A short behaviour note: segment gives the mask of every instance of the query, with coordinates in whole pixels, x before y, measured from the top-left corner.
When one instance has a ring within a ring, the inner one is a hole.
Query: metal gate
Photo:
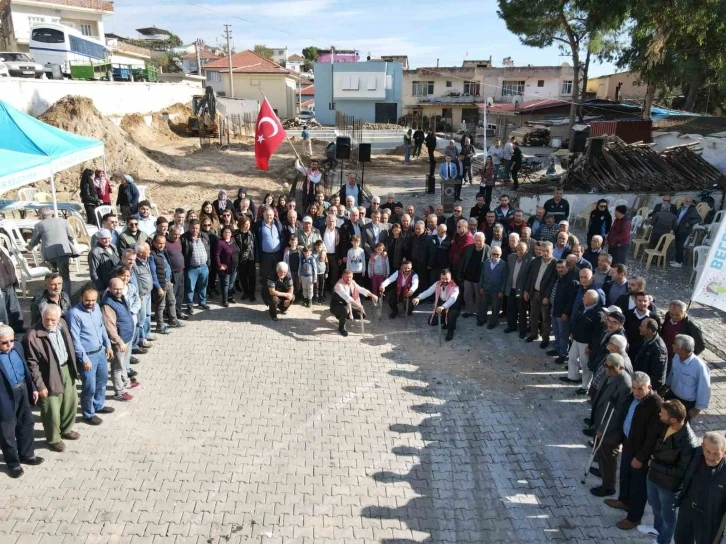
[[[397,103],[375,103],[375,122],[379,123],[396,124],[398,120],[397,117]]]

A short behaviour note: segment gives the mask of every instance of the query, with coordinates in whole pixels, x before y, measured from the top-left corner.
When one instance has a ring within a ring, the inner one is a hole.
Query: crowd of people
[[[592,403],[584,433],[598,440],[597,460],[602,484],[590,490],[601,498],[615,494],[618,453],[621,449],[619,497],[605,502],[629,513],[617,526],[624,530],[638,527],[648,501],[655,512],[655,531],[660,544],[668,543],[675,530],[676,542],[705,542],[715,534],[726,504],[712,484],[725,478],[726,437],[707,433],[700,449],[688,422],[709,407],[711,374],[699,355],[704,349],[703,335],[682,301],[672,300],[662,318],[642,276],[629,277],[626,260],[631,231],[626,207],[618,205],[613,219],[602,200],[591,215],[586,240],[581,241],[569,229],[569,204],[559,188],[530,218],[512,206],[506,194],[493,209],[484,184],[467,216],[458,201],[447,218],[441,205],[420,209],[401,203],[390,193],[363,206],[363,190],[352,173],[339,193],[328,198],[317,188],[321,178],[315,160],[308,167],[297,166],[305,177],[299,200],[266,195],[258,207],[241,187],[234,202],[223,189],[215,201],[205,201],[198,211],[177,208],[170,217],[152,217],[150,202],[139,200],[132,176],[125,176],[118,190],[121,215],[104,214],[88,255],[89,282],[78,292],[78,302],[72,306],[69,263],[74,254],[74,235],[66,221],[44,208],[28,246],[42,245],[44,258],[56,271],[45,278],[44,287],[31,301],[31,326],[26,329],[13,286],[18,282],[11,261],[0,253],[0,277],[5,301],[0,310],[0,342],[2,449],[12,477],[23,475],[22,465],[43,462],[33,451],[31,405],[37,403],[50,450],[63,452],[66,440],[75,440],[76,380],[80,379],[82,421],[92,425],[103,423],[99,415],[114,412],[104,401],[109,364],[115,401],[132,401],[129,391],[140,384],[132,365],[153,346],[152,317],[156,334],[168,335],[198,310],[209,310],[208,297],[217,297],[222,306],[255,300],[258,288],[271,320],[276,321],[294,305],[327,304],[342,336],[348,336],[347,321],[366,316],[361,296],[389,307],[391,320],[431,302],[427,323],[446,331],[446,341],[453,340],[459,319],[476,318],[476,325],[492,330],[505,323],[503,333],[537,345],[567,373],[559,378]],[[111,190],[83,173],[86,190]],[[677,211],[675,228],[690,213],[688,201]],[[94,202],[86,203],[89,223],[95,220]],[[14,342],[16,333],[23,333],[22,344]]]

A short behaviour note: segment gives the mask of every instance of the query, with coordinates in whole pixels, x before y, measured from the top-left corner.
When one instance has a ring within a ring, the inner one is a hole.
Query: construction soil
[[[255,163],[253,137],[238,137],[230,146],[221,146],[216,142],[201,148],[197,137],[184,134],[183,127],[190,111],[180,103],[164,110],[174,118],[172,131],[161,112],[152,115],[150,126],[141,115],[128,115],[122,119],[119,126],[99,113],[89,98],[68,95],[49,108],[40,118],[44,122],[73,133],[101,140],[105,143],[107,169],[113,180],[114,194],[121,174],[131,174],[139,185],[144,185],[162,213],[168,213],[176,207],[198,208],[202,201],[215,199],[220,188],[226,188],[233,199],[239,187],[245,187],[252,198],[258,202],[265,193],[279,194],[286,192],[296,176],[294,165],[296,155],[289,143],[284,142],[270,161],[270,171],[257,170]],[[100,158],[66,170],[55,177],[60,200],[75,200],[74,195],[79,187],[80,175],[84,168],[102,169],[103,163]],[[401,157],[378,155],[370,167],[385,167],[387,172],[406,169]],[[313,155],[322,159],[327,141],[313,140]],[[49,182],[40,182],[34,185],[42,191],[49,191]],[[303,154],[302,144],[296,144],[297,153]]]

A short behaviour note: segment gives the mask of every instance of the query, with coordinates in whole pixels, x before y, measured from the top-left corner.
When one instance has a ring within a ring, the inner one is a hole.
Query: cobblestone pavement
[[[42,466],[28,468],[22,480],[0,479],[0,543],[105,543],[220,544],[253,542],[362,543],[551,542],[650,543],[637,532],[621,532],[613,526],[622,516],[587,491],[599,482],[592,476],[580,483],[589,451],[580,430],[588,405],[557,379],[563,372],[536,347],[500,331],[476,327],[473,319],[462,319],[454,342],[439,347],[436,331],[424,322],[430,306],[420,306],[412,318],[389,320],[385,309],[381,321],[371,307],[363,338],[358,324],[349,324],[350,337],[341,338],[326,307],[294,308],[277,323],[270,322],[261,304],[200,312],[184,328],[159,339],[137,367],[142,384],[133,402],[122,404],[97,427],[77,426],[83,437],[61,455],[44,450],[39,420],[36,426],[39,454],[47,458]],[[724,371],[714,369],[714,408],[696,421],[695,430],[724,429]]]

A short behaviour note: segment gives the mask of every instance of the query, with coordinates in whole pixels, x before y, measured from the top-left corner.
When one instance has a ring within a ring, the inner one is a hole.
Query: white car
[[[4,52],[0,51],[0,61],[5,64],[9,72],[10,76],[14,77],[33,78],[40,78],[44,77],[44,68],[42,64],[36,63],[28,54],[17,52]]]
[[[0,62],[0,77],[9,77],[9,71],[6,65],[2,62]]]
[[[315,116],[314,112],[307,110],[302,110],[297,116],[297,118],[302,121],[307,121],[312,120],[316,117]]]

